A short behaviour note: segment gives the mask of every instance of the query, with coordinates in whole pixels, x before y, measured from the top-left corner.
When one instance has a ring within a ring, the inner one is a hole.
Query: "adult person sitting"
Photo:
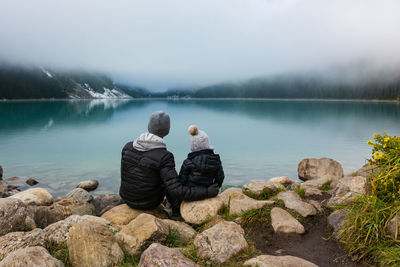
[[[188,187],[182,184],[175,169],[175,163],[173,154],[167,150],[166,145],[163,139],[169,133],[170,127],[170,120],[169,115],[162,111],[156,111],[150,117],[147,133],[143,133],[134,141],[128,142],[124,147],[122,151],[121,166],[121,176],[120,197],[132,208],[142,210],[149,210],[157,208],[161,203],[166,195],[170,202],[177,200],[191,201],[200,200],[216,196],[219,190],[218,185],[214,184],[208,187],[199,186],[193,187]]]

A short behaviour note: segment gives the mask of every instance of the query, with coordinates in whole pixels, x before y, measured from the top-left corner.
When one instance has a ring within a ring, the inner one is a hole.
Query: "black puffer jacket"
[[[179,175],[180,179],[183,184],[188,184],[192,186],[209,186],[212,184],[217,183],[219,187],[221,187],[224,179],[224,174],[222,164],[219,155],[214,153],[212,149],[207,149],[190,153],[187,158],[183,163]]]
[[[206,187],[187,187],[180,183],[179,178],[175,169],[175,164],[173,154],[168,151],[164,148],[158,148],[151,150],[142,152],[133,148],[133,142],[129,142],[124,147],[122,151],[121,168],[121,178],[120,195],[130,207],[137,209],[154,209],[162,202],[167,191],[171,197],[176,199],[190,201],[198,200],[214,196],[208,196]]]

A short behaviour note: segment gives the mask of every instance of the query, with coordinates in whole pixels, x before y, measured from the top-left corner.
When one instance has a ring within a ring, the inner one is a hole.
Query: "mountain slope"
[[[0,99],[33,99],[52,98],[59,99],[70,98],[74,99],[81,98],[121,98],[142,97],[146,95],[146,91],[142,88],[140,91],[134,90],[132,92],[127,88],[122,89],[114,85],[113,81],[103,74],[98,73],[80,72],[76,71],[72,72],[65,72],[36,67],[19,66],[4,63],[0,65]]]

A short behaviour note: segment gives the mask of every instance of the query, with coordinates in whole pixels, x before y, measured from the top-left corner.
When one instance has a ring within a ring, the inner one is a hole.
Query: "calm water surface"
[[[335,101],[238,100],[186,100],[178,101],[138,100],[126,101],[104,100],[90,101],[14,101],[0,102],[0,165],[4,166],[4,177],[19,176],[34,177],[55,196],[62,195],[74,188],[78,181],[89,179],[98,179],[101,185],[93,194],[118,193],[119,184],[120,152],[125,143],[136,138],[140,133],[147,130],[148,117],[153,111],[163,109],[171,115],[171,132],[165,139],[169,150],[174,153],[178,171],[190,148],[190,139],[186,129],[191,124],[195,124],[207,132],[216,152],[221,155],[226,175],[225,184],[240,185],[252,179],[268,179],[272,177],[285,175],[297,180],[297,164],[305,157],[329,157],[337,159],[343,166],[346,173],[359,168],[370,154],[370,149],[366,142],[375,133],[386,131],[392,135],[400,135],[400,105],[395,103]]]

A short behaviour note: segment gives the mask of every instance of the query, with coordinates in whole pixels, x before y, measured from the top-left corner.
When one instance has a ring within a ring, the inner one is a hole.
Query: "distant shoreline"
[[[392,99],[394,100],[370,99],[336,99],[314,98],[179,98],[157,97],[144,97],[142,98],[81,98],[77,99],[61,98],[54,98],[24,99],[0,99],[0,102],[21,102],[30,101],[34,102],[49,101],[86,101],[101,100],[124,101],[151,100],[184,101],[197,101],[202,100],[206,101],[213,100],[224,100],[251,101],[303,101],[326,102],[377,102],[396,103],[400,104],[400,100]]]

